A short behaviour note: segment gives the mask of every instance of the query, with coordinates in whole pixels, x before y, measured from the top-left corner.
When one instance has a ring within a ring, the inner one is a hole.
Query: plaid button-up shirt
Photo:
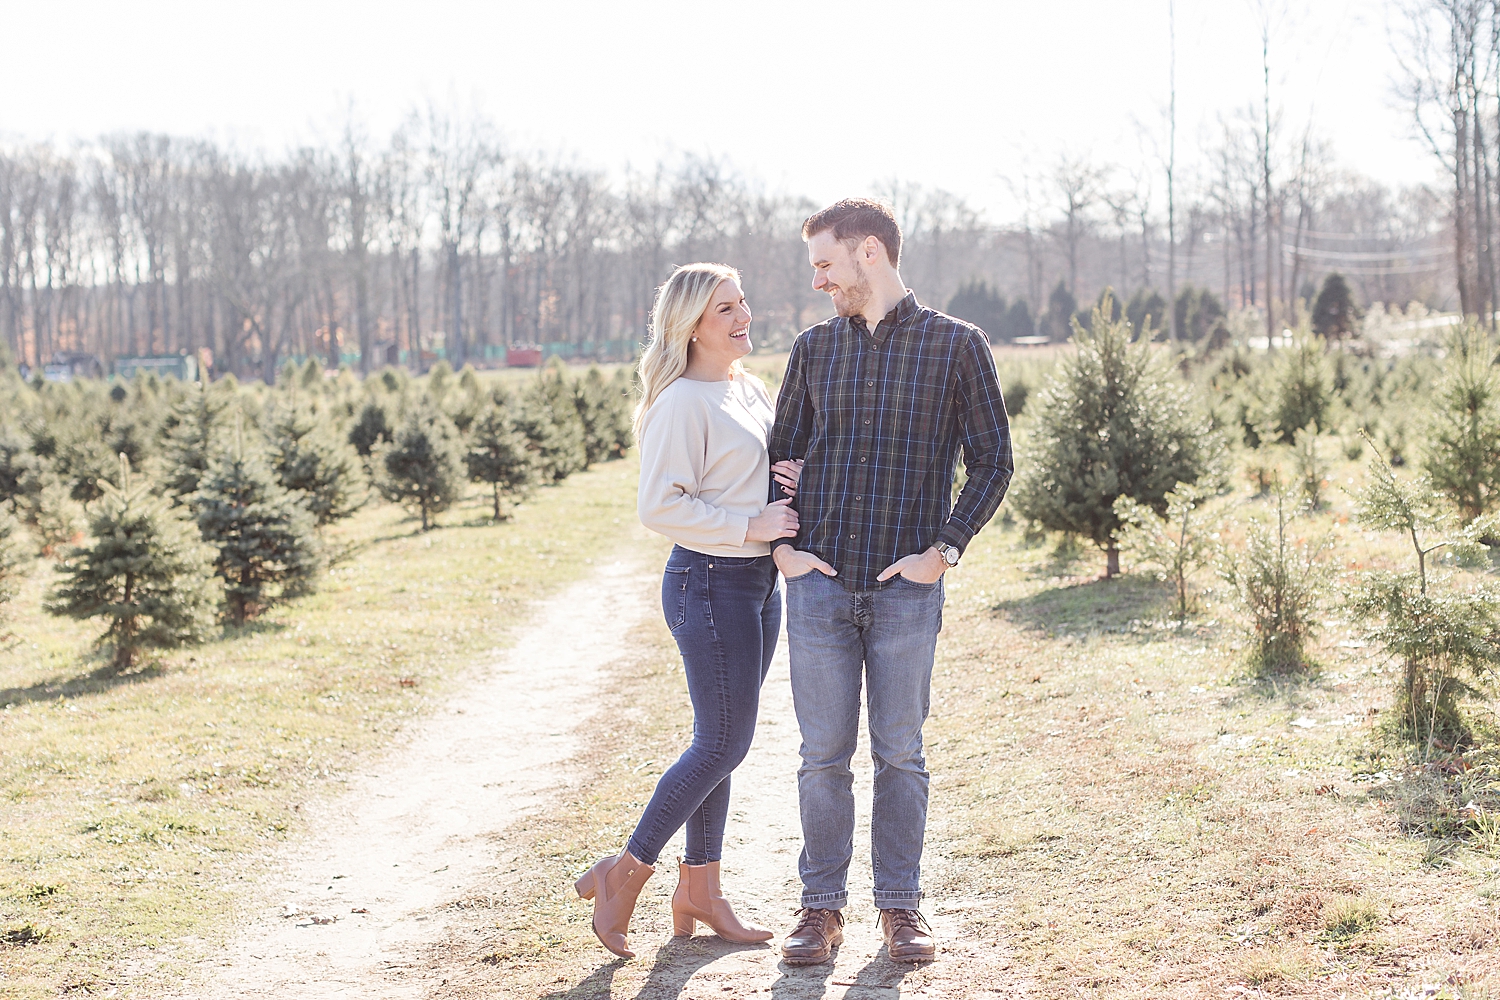
[[[772,462],[792,458],[806,459],[794,503],[799,513],[800,533],[775,545],[793,544],[829,562],[849,591],[882,589],[875,577],[892,562],[943,541],[962,550],[997,511],[1014,471],[1008,416],[987,339],[978,328],[922,305],[910,291],[871,333],[862,317],[836,317],[804,331],[793,344],[768,446]],[[951,497],[960,447],[968,476],[955,504]]]

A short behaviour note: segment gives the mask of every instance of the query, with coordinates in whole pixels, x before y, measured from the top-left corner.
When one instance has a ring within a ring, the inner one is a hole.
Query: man
[[[803,332],[792,347],[769,444],[771,460],[805,458],[797,495],[799,534],[773,543],[773,558],[785,577],[793,697],[802,737],[799,795],[804,844],[798,867],[803,885],[801,920],[782,946],[788,964],[821,964],[841,941],[854,827],[851,761],[856,746],[862,682],[868,684],[869,729],[875,769],[871,820],[874,896],[890,958],[908,962],[934,958],[933,935],[918,908],[929,779],[922,748],[922,727],[928,714],[931,672],[944,597],[942,577],[999,506],[1014,471],[1008,419],[987,339],[977,328],[919,304],[898,273],[901,233],[889,209],[875,201],[848,198],[811,217],[802,228],[814,272],[813,288],[829,293],[838,316]],[[960,447],[969,477],[951,510],[954,470]]]

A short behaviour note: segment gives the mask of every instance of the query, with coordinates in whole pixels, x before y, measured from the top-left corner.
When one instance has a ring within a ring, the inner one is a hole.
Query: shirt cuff
[[[938,540],[956,548],[962,555],[967,546],[972,539],[974,532],[962,522],[956,519],[950,519],[939,533]]]
[[[750,518],[744,515],[730,514],[728,520],[728,526],[735,534],[737,540],[730,543],[743,547],[746,542]]]

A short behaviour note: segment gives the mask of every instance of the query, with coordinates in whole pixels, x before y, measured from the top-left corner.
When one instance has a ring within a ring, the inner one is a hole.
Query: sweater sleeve
[[[658,399],[646,415],[640,435],[641,470],[638,491],[638,511],[641,522],[649,529],[689,546],[742,546],[746,541],[749,519],[698,499],[706,462],[710,414],[693,402],[670,396]]]

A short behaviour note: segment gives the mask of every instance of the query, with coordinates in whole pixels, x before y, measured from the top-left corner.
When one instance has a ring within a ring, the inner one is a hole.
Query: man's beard
[[[872,295],[871,286],[863,271],[856,270],[856,282],[851,286],[840,286],[843,294],[842,303],[835,299],[836,313],[842,317],[851,317],[860,314],[868,303]]]

